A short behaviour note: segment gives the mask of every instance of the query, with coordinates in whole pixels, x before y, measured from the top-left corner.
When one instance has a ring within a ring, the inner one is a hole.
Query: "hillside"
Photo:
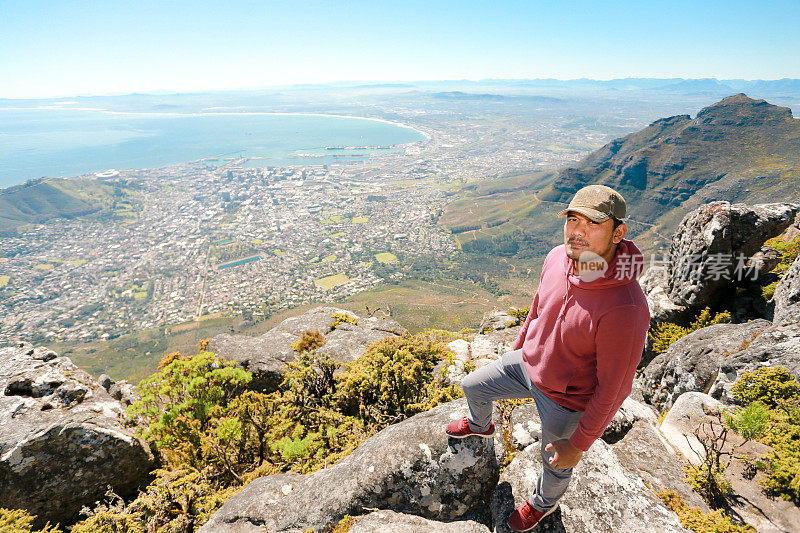
[[[46,220],[58,217],[70,218],[92,214],[111,207],[126,194],[127,187],[88,179],[65,179],[48,178],[29,181],[20,185],[0,189],[0,234],[11,234],[27,225],[40,223]]]

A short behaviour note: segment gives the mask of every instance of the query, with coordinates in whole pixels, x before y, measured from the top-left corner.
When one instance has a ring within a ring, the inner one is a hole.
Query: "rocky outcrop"
[[[513,343],[517,338],[520,328],[518,321],[514,323],[500,320],[492,323],[496,325],[507,324],[503,327],[493,328],[495,327],[484,328],[486,332],[474,334],[471,341],[460,339],[454,340],[446,345],[455,354],[452,362],[443,361],[439,363],[434,371],[436,376],[442,370],[444,370],[445,382],[449,384],[459,384],[467,374],[468,364],[477,369],[498,359],[505,353],[510,350]],[[503,313],[496,311],[489,316],[510,316]]]
[[[627,471],[640,477],[650,489],[657,493],[663,491],[674,490],[692,508],[698,508],[706,512],[710,510],[701,497],[684,481],[685,474],[683,468],[686,460],[665,438],[658,428],[657,420],[653,417],[652,419],[642,419],[635,421],[624,437],[612,445],[612,450]]]
[[[221,334],[213,337],[208,346],[209,350],[224,358],[238,360],[242,367],[252,373],[257,387],[267,390],[273,390],[281,382],[285,364],[296,360],[297,354],[292,348],[292,344],[300,338],[306,330],[317,330],[325,337],[326,343],[319,349],[320,353],[328,354],[335,360],[342,362],[353,361],[365,352],[367,344],[387,337],[400,335],[406,330],[395,321],[384,317],[361,317],[350,311],[328,306],[320,306],[312,309],[301,315],[285,319],[276,326],[260,336],[252,337],[241,335]],[[356,319],[357,324],[344,322],[331,329],[334,313],[343,313]]]
[[[684,532],[676,515],[666,507],[639,477],[623,468],[610,446],[598,439],[584,455],[574,470],[570,486],[559,504],[560,509],[544,520],[536,531],[545,532],[577,532],[594,533],[628,531]],[[506,533],[511,531],[507,526],[507,521],[512,511],[529,497],[541,469],[539,444],[532,444],[519,453],[502,473],[491,500],[491,507],[495,533]]]
[[[75,521],[82,506],[92,504],[103,496],[110,485],[117,494],[128,495],[145,482],[152,465],[153,458],[147,445],[136,437],[124,412],[124,406],[116,400],[90,375],[76,367],[70,360],[44,348],[34,348],[29,343],[0,350],[0,507],[25,509],[36,516],[38,524],[46,521],[68,523]]]
[[[739,324],[718,324],[697,330],[676,341],[666,350],[654,358],[646,367],[642,375],[643,395],[644,399],[660,411],[671,407],[675,399],[685,392],[708,392],[717,377],[720,367],[726,357],[747,347],[757,335],[770,326],[770,322],[762,318]]]
[[[484,316],[478,328],[478,332],[482,334],[494,331],[501,330],[520,325],[520,319],[514,315],[510,315],[507,311],[503,311],[494,309]]]
[[[121,402],[124,406],[128,407],[140,399],[135,386],[126,380],[115,381],[105,374],[98,377],[98,381],[103,388],[115,399]]]
[[[269,477],[252,482],[223,506],[200,531],[207,532],[233,532],[266,531],[270,532],[321,531],[329,525],[337,523],[344,515],[362,514],[369,509],[389,509],[438,521],[457,520],[485,505],[499,472],[498,454],[503,447],[490,439],[475,438],[459,440],[447,438],[443,428],[452,420],[467,416],[466,400],[462,399],[447,403],[388,427],[366,441],[350,455],[332,467],[286,482],[273,483]],[[267,498],[263,496],[266,485],[274,497]],[[278,493],[275,489],[278,485],[292,485]]]
[[[798,211],[798,204],[782,203],[749,205],[717,201],[703,205],[685,216],[674,233],[668,254],[665,295],[672,304],[676,306],[699,309],[713,303],[714,298],[718,297],[733,285],[742,284],[748,276],[753,277],[758,274],[743,270],[745,264],[739,265],[739,258],[745,258],[745,262],[761,250],[763,243],[770,238],[778,235],[792,223]],[[752,261],[751,266],[761,265],[762,269],[769,265],[766,261]],[[669,320],[670,317],[657,316],[658,321]]]
[[[358,519],[354,525],[350,528],[349,533],[371,533],[380,532],[403,533],[490,533],[490,529],[481,523],[471,520],[460,520],[448,522],[435,521],[417,516],[399,513],[389,510],[378,510]]]

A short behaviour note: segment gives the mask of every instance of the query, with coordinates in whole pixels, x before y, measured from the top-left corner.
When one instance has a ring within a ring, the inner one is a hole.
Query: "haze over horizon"
[[[334,83],[348,80],[380,83],[414,80],[542,79],[701,78],[768,80],[799,77],[800,58],[793,52],[800,48],[800,3],[789,0],[776,1],[764,6],[742,1],[694,3],[687,1],[643,4],[631,2],[601,3],[582,0],[568,4],[506,1],[490,5],[476,2],[406,2],[390,6],[359,1],[344,6],[327,0],[298,3],[239,1],[223,6],[185,1],[87,4],[41,0],[22,3],[0,2],[0,98],[35,98],[91,95],[255,89],[298,84]]]

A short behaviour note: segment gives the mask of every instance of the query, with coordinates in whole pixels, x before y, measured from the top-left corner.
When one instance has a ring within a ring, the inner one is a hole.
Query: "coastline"
[[[31,106],[29,107],[0,107],[0,117],[3,111],[41,111],[45,113],[49,111],[75,111],[90,114],[138,117],[167,118],[224,117],[229,117],[234,121],[238,116],[247,121],[246,117],[272,116],[291,117],[316,117],[336,119],[344,119],[368,121],[384,124],[418,134],[421,139],[404,142],[398,142],[389,146],[398,149],[432,139],[431,134],[404,123],[381,118],[328,113],[292,112],[228,111],[215,108],[204,108],[198,112],[181,113],[177,112],[138,112],[116,111],[100,108],[88,108],[49,106]],[[217,154],[196,158],[192,158],[165,164],[158,164],[142,167],[135,166],[129,168],[157,168],[174,164],[182,164],[217,158]],[[100,172],[109,167],[101,166],[97,172],[89,170],[72,173],[42,173],[34,177],[41,177],[45,176],[65,178]],[[14,183],[0,183],[0,190],[23,184],[34,178],[30,178]],[[247,159],[270,160],[272,156],[260,156],[256,155]],[[295,162],[282,163],[286,166],[303,166],[307,163]],[[286,158],[293,158],[297,156],[287,154]],[[118,164],[115,168],[122,168]]]
[[[309,116],[339,118],[374,121],[412,130],[424,136],[426,141],[432,137],[427,133],[408,124],[381,118],[350,115],[323,113],[297,112],[269,112],[247,111],[238,112],[232,111],[225,112],[220,111],[184,113],[170,112],[153,112],[115,111],[102,108],[87,108],[52,106],[36,106],[32,107],[0,107],[0,111],[48,110],[97,112],[105,114],[162,117],[221,116]],[[203,109],[226,109],[213,107]]]

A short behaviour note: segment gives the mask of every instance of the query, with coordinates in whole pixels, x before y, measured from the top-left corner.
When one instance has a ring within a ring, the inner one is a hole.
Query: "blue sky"
[[[533,78],[706,77],[760,79],[800,77],[800,0],[764,2],[742,1],[534,1],[507,2],[393,1],[236,1],[223,2],[183,1],[74,1],[0,0],[0,97],[14,98],[163,91],[194,91],[350,80],[373,81],[505,78]]]

